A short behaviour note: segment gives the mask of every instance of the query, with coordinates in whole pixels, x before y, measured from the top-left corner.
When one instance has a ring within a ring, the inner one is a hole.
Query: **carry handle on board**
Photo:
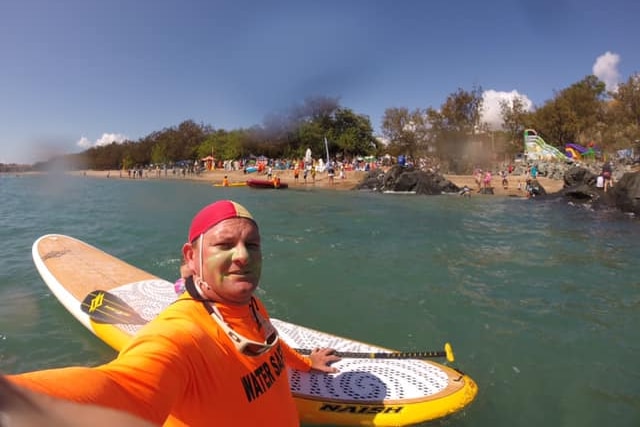
[[[341,352],[337,351],[332,353],[342,358],[358,358],[381,359],[417,359],[440,358],[445,358],[450,362],[454,362],[455,359],[451,344],[447,342],[444,347],[444,351],[426,351],[404,352]],[[293,349],[301,354],[306,355],[312,354],[310,349]]]
[[[139,325],[146,324],[148,321],[141,317],[134,309],[118,296],[107,291],[99,290],[91,291],[81,302],[81,310],[85,313],[94,321],[98,323],[113,324],[134,324]],[[450,362],[454,362],[455,359],[451,345],[446,343],[443,351],[394,352],[379,352],[375,353],[359,352],[335,352],[339,357],[350,358],[393,359],[412,359],[445,358]],[[308,349],[296,349],[294,350],[304,355],[309,355],[312,350]]]

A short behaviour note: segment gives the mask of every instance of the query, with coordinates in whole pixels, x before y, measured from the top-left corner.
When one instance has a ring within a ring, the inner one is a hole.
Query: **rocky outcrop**
[[[525,186],[525,191],[528,195],[530,197],[546,196],[547,192],[540,182],[536,179],[527,179]]]
[[[528,176],[529,166],[536,165],[540,176],[548,178],[561,180],[566,178],[568,172],[572,170],[586,170],[593,175],[595,185],[595,178],[602,170],[604,162],[600,161],[586,162],[550,162],[538,161],[540,162],[522,163],[517,163],[513,172],[515,176]],[[613,177],[615,181],[619,181],[626,172],[633,172],[636,166],[633,162],[620,160],[610,163],[613,168]]]
[[[612,188],[608,193],[610,194],[616,207],[620,209],[624,212],[631,212],[636,215],[640,215],[640,172],[636,172],[634,173],[625,173],[622,177]]]
[[[610,208],[640,215],[640,172],[626,172],[618,179],[614,179],[614,185],[608,192],[596,187],[597,175],[590,169],[578,166],[572,166],[565,171],[564,178],[564,188],[560,193],[549,197],[562,197],[579,204],[587,204],[595,209]],[[394,165],[386,172],[379,170],[370,171],[367,175],[355,189],[383,192],[411,192],[424,195],[436,195],[448,193],[459,193],[462,189],[438,173]],[[537,180],[528,180],[525,190],[529,191],[529,185],[534,191],[536,196],[546,196],[546,191]]]
[[[560,194],[572,202],[582,204],[587,204],[595,209],[614,208],[626,212],[630,212],[640,216],[640,172],[628,172],[623,174],[619,180],[614,180],[614,184],[612,188],[606,192],[602,189],[596,187],[597,175],[585,168],[579,167],[574,167],[566,171],[564,179],[564,188]]]
[[[563,178],[565,187],[572,187],[581,185],[585,185],[595,187],[596,183],[597,175],[588,169],[581,167],[577,167],[575,166],[568,169],[565,173]]]
[[[415,192],[416,194],[431,195],[460,192],[460,188],[439,174],[432,172],[426,172],[413,168],[394,165],[386,173],[381,170],[375,170],[370,172],[356,188],[360,190],[368,190],[382,192],[386,191],[401,192]]]

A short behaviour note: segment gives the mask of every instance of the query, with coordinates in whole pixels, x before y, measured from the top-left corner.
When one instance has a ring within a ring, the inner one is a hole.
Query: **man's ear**
[[[194,272],[196,267],[194,259],[195,253],[193,246],[191,243],[185,243],[182,249],[183,257],[191,271]]]

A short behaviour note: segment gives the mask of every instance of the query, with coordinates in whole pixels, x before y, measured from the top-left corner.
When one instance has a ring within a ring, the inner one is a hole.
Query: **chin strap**
[[[193,275],[185,278],[185,288],[188,293],[192,299],[198,301],[202,302],[208,313],[212,315],[213,311],[209,303],[207,302],[213,303],[215,302],[206,298],[202,295],[201,290],[196,285],[194,281]]]

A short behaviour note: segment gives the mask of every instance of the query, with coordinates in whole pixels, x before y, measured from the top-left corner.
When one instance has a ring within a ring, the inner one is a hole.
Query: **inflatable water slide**
[[[526,129],[524,132],[524,136],[525,154],[527,159],[535,161],[537,160],[544,161],[554,160],[559,161],[572,161],[572,159],[570,158],[557,148],[545,142],[543,138],[537,134],[535,130],[531,129]]]
[[[589,147],[585,147],[581,145],[573,143],[569,143],[565,145],[565,152],[567,156],[571,158],[576,160],[580,159],[584,157],[594,158],[599,154],[599,150],[592,145],[594,143],[590,143]]]

